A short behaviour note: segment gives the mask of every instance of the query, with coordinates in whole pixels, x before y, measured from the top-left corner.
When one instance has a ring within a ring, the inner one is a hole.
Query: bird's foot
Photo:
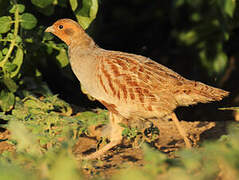
[[[173,112],[171,117],[175,124],[179,132],[183,138],[186,146],[186,148],[191,149],[192,147],[192,145],[190,141],[187,136],[187,132],[184,130],[180,124],[180,123],[175,113],[174,114]]]
[[[119,140],[115,140],[106,145],[97,151],[88,155],[78,157],[80,158],[78,159],[98,159],[102,157],[106,152],[117,145],[119,145],[121,143],[121,139],[117,139]]]

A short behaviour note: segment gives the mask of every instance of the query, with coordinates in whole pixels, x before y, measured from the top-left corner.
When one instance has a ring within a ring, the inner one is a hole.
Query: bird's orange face
[[[73,21],[74,20],[68,19],[61,19],[57,21],[51,26],[46,29],[45,32],[50,32],[57,36],[59,38],[63,41],[69,46],[74,38],[76,34],[83,30],[80,26],[80,25]]]

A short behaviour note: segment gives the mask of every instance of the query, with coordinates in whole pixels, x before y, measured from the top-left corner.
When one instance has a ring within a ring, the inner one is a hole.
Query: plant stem
[[[12,40],[0,39],[0,42],[12,42]]]
[[[14,16],[15,16],[14,19],[15,17],[14,30],[14,38],[11,42],[10,47],[9,45],[9,49],[6,55],[3,60],[3,61],[0,62],[0,67],[2,67],[3,69],[4,74],[6,73],[5,68],[4,70],[4,65],[7,61],[12,53],[13,50],[16,44],[16,38],[18,34],[19,26],[19,13],[18,6],[16,6],[16,10]]]

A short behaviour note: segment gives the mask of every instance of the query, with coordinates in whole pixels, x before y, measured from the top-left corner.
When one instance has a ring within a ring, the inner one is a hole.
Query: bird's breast
[[[81,85],[86,92],[88,94],[94,97],[95,98],[97,98],[98,89],[97,87],[96,80],[95,75],[96,77],[96,62],[94,58],[94,57],[89,54],[83,52],[77,51],[77,49],[73,50],[69,49],[69,58],[71,67],[73,72],[79,81],[80,81]]]

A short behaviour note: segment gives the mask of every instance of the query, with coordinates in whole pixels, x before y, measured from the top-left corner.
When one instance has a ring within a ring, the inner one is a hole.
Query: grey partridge
[[[138,55],[123,52],[106,50],[97,46],[92,38],[88,36],[80,25],[76,22],[70,19],[60,19],[51,26],[46,29],[46,32],[50,32],[54,34],[68,45],[68,50],[69,60],[73,71],[83,87],[91,96],[101,102],[109,111],[109,118],[111,130],[110,133],[110,143],[106,145],[97,151],[84,158],[97,158],[113,147],[121,143],[123,129],[119,123],[129,123],[138,119],[145,119],[156,118],[160,120],[171,116],[189,148],[191,146],[186,134],[180,125],[174,113],[175,109],[180,106],[187,106],[199,103],[206,103],[212,101],[217,101],[228,95],[228,92],[220,89],[209,86],[200,82],[188,80],[178,74],[170,69],[146,57]]]

